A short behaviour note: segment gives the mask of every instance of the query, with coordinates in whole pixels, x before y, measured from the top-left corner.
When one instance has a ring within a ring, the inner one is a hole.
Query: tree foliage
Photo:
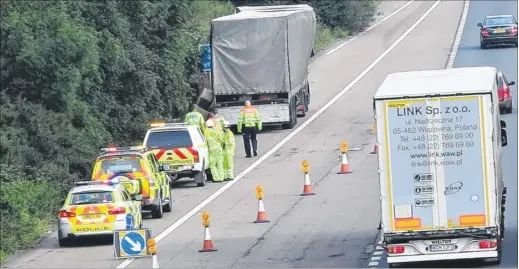
[[[82,0],[73,1],[55,0],[41,1],[3,0],[0,6],[0,86],[0,176],[1,190],[0,203],[2,235],[3,241],[19,243],[1,244],[0,261],[8,254],[33,242],[49,217],[55,216],[61,196],[69,187],[72,180],[87,176],[99,148],[110,144],[125,145],[141,140],[150,120],[166,120],[182,116],[197,97],[197,79],[200,75],[198,45],[208,42],[209,19],[233,13],[232,3],[224,0],[193,1],[189,0],[118,1]],[[372,13],[374,1],[300,1],[249,1],[235,0],[233,5],[307,3],[315,7],[319,19],[325,26],[357,30],[365,26]],[[29,222],[36,223],[31,234],[24,230]],[[7,228],[16,233],[5,233]]]
[[[372,20],[376,7],[377,1],[371,0],[231,0],[235,6],[253,5],[251,6],[262,5],[278,5],[301,4],[307,4],[313,7],[321,24],[326,27],[334,29],[339,28],[352,32],[356,32],[361,30],[367,26]]]

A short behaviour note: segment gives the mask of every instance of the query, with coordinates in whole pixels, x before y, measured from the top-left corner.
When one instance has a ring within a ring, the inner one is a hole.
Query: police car
[[[152,123],[145,136],[143,143],[145,147],[153,151],[160,165],[164,166],[167,173],[172,181],[185,177],[193,178],[198,187],[205,186],[207,178],[207,174],[209,166],[209,154],[204,135],[198,126],[194,126],[183,123],[167,123],[159,122],[157,123]]]
[[[136,146],[134,147],[111,147],[101,149],[102,153],[97,157],[93,167],[91,179],[95,181],[118,179],[121,185],[125,186],[128,192],[132,195],[139,194],[142,198],[142,211],[150,211],[153,218],[162,218],[164,212],[171,212],[173,205],[172,195],[170,187],[170,179],[164,171],[163,166],[159,165],[154,153],[142,146]]]
[[[114,230],[134,229],[142,227],[143,221],[141,211],[141,201],[142,197],[139,194],[132,199],[126,188],[115,180],[109,181],[87,181],[75,183],[79,186],[73,187],[68,194],[59,213],[58,228],[58,236],[59,246],[69,246],[73,240],[81,237],[103,235],[112,235]]]

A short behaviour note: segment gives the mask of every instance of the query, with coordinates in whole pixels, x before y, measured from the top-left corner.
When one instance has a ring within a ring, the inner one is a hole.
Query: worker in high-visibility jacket
[[[218,135],[220,136],[220,140],[224,139],[223,138],[223,133],[220,127],[220,124],[213,113],[209,112],[208,114],[208,118],[206,122],[206,128],[207,126],[207,122],[210,121],[213,123],[214,128],[218,131]]]
[[[246,100],[244,108],[241,109],[237,125],[237,130],[240,134],[243,130],[244,145],[247,158],[251,158],[251,141],[252,143],[252,148],[254,156],[257,156],[257,137],[256,139],[257,132],[261,131],[262,127],[262,121],[259,112],[256,108],[252,106],[250,100]]]
[[[224,181],[230,181],[234,179],[234,167],[235,145],[235,137],[233,133],[230,128],[230,122],[224,121],[223,125],[224,129],[223,150],[223,157]]]
[[[205,124],[207,128],[205,132],[206,139],[209,153],[209,166],[212,177],[214,182],[221,182],[224,180],[223,175],[223,155],[222,142],[221,137],[218,130],[215,128],[214,121],[207,120]]]
[[[224,135],[224,122],[226,121],[224,117],[217,114],[215,114],[214,116],[215,122],[216,120],[217,126],[215,126],[219,128],[216,128],[221,132],[221,136],[223,139]]]
[[[200,127],[201,131],[205,131],[204,130],[205,121],[203,116],[198,110],[197,112],[197,107],[194,103],[194,105],[192,105],[192,111],[186,114],[184,121],[190,125],[195,125]]]

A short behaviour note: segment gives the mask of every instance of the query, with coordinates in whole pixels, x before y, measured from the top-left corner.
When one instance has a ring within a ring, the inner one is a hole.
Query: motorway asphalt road
[[[492,48],[484,50],[480,49],[479,38],[479,29],[476,25],[484,19],[486,15],[513,14],[517,19],[517,1],[471,1],[466,22],[458,52],[453,67],[483,66],[493,66],[503,71],[508,80],[518,82],[518,75],[517,48],[511,47],[504,47]],[[508,190],[505,217],[505,227],[506,227],[504,239],[502,262],[500,266],[482,266],[472,262],[463,262],[435,263],[415,265],[411,265],[412,267],[421,266],[430,266],[431,268],[462,267],[488,267],[517,268],[518,264],[518,219],[517,215],[518,209],[518,202],[517,197],[518,185],[518,114],[517,109],[519,92],[517,86],[512,86],[514,99],[513,101],[514,107],[512,114],[505,114],[500,117],[507,123],[508,146],[504,148],[502,157],[503,163],[505,185]],[[387,268],[387,263],[384,255],[381,260],[378,268]]]
[[[373,123],[372,95],[388,73],[401,71],[444,68],[453,42],[464,2],[444,1],[396,47],[392,46],[434,3],[433,1],[416,1],[389,19],[332,54],[317,58],[310,66],[312,97],[308,119],[352,81],[357,81],[350,90],[299,133],[203,209],[212,215],[211,235],[219,251],[212,253],[198,253],[203,241],[203,230],[199,213],[188,219],[157,243],[159,264],[164,268],[241,267],[364,267],[370,254],[364,250],[376,241],[379,211],[377,168],[376,157],[370,154],[375,138],[369,131]],[[5,267],[74,268],[108,268],[118,266],[121,261],[114,261],[112,247],[109,243],[101,244],[97,241],[86,241],[83,245],[59,249],[55,239],[45,242],[41,247],[21,254],[9,261]],[[174,191],[174,209],[160,220],[145,219],[145,227],[150,227],[155,237],[220,188],[223,184],[210,184],[204,188],[195,188],[192,182],[178,183]],[[290,134],[291,130],[267,130],[259,135],[260,156]],[[349,152],[349,161],[354,173],[349,175],[337,175],[339,146],[342,139],[358,150]],[[265,204],[271,224],[254,224],[257,208],[255,185],[260,184],[265,188]],[[304,180],[299,163],[305,159],[309,161],[311,168],[310,174],[317,195],[300,198]],[[238,143],[236,166],[237,174],[253,163],[256,159],[245,159],[240,137],[236,137]],[[128,268],[143,268],[152,266],[149,257],[129,263]],[[383,53],[387,55],[360,80],[355,78]],[[383,52],[390,47],[395,48],[388,53]]]

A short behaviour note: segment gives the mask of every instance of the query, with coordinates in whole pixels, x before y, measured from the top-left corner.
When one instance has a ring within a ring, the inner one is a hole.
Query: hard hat
[[[226,121],[223,122],[223,127],[225,128],[229,128],[230,126],[230,122]]]
[[[250,100],[246,100],[245,103],[246,107],[247,106],[251,105],[251,101]]]
[[[214,123],[213,120],[207,120],[206,122],[206,126],[210,128],[214,127]]]

